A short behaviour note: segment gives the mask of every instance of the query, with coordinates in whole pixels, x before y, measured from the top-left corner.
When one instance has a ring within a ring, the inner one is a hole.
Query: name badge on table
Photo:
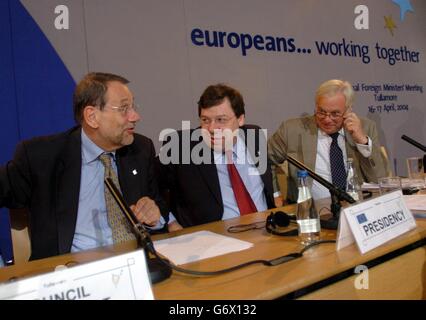
[[[355,241],[362,255],[363,254],[404,233],[415,228],[416,224],[414,217],[404,202],[402,192],[398,190],[344,209],[341,213],[339,224],[337,240],[337,251],[351,244]]]
[[[102,300],[111,299],[142,300],[152,300],[153,296],[145,259],[145,254],[143,250],[139,250],[133,252],[93,262],[67,268],[41,275],[6,284],[0,285],[0,299],[23,300]]]

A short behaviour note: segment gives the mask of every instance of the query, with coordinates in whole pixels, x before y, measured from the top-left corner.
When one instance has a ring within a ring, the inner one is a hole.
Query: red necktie
[[[250,213],[257,212],[257,209],[238,172],[233,162],[229,160],[227,166],[229,176],[233,190],[236,201],[241,215]]]

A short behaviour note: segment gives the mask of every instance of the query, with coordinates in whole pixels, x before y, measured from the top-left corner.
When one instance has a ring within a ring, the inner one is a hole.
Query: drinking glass
[[[399,189],[400,191],[402,188],[401,181],[401,177],[383,177],[378,179],[379,186],[380,190],[380,194],[382,195],[388,192],[394,191]]]
[[[406,159],[407,166],[407,170],[408,174],[410,187],[415,187],[419,189],[421,189],[425,187],[425,176],[423,164],[423,158],[419,157],[411,157]]]

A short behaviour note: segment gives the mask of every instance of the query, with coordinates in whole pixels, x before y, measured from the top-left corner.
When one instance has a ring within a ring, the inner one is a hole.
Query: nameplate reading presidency
[[[145,255],[144,250],[138,250],[133,252],[85,264],[74,266],[70,268],[64,267],[60,270],[10,283],[0,285],[0,300],[8,299],[13,300],[110,300],[153,300],[153,295],[146,264]]]
[[[411,212],[407,207],[403,198],[402,192],[398,190],[346,208],[342,212],[340,217],[337,241],[337,251],[351,244],[355,241],[362,255],[363,254],[406,232],[415,228],[416,224],[415,220]]]

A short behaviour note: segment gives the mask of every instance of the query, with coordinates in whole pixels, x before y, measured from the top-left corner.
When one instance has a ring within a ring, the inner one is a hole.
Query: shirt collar
[[[321,137],[331,138],[330,136],[319,128],[318,129],[318,135]],[[343,136],[344,138],[345,134],[343,126],[338,132],[339,134],[339,136]]]
[[[84,164],[88,164],[98,159],[98,158],[101,154],[105,153],[105,151],[93,142],[87,135],[84,131],[83,127],[81,131],[82,154],[82,160]],[[112,155],[115,160],[115,152],[111,152]]]
[[[246,147],[244,140],[241,136],[241,132],[237,135],[237,139],[236,142],[233,146],[232,151],[233,149],[233,160],[235,163],[239,160],[241,160],[245,159]],[[225,158],[225,153],[223,152],[219,152],[214,150],[214,155],[215,163],[226,163],[224,162],[223,162]],[[221,162],[218,161],[223,161]]]

